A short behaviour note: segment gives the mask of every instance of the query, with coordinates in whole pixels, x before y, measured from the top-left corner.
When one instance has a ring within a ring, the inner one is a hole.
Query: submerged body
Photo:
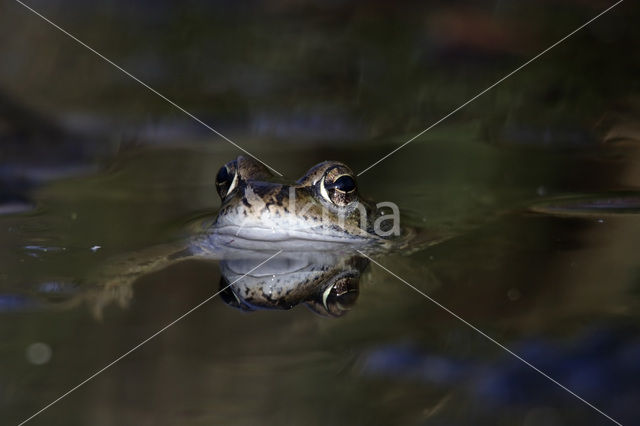
[[[90,280],[105,283],[98,297],[100,308],[113,298],[123,305],[130,298],[132,282],[140,276],[181,260],[192,259],[218,260],[221,268],[223,297],[227,303],[242,309],[270,308],[287,309],[303,302],[317,312],[330,315],[342,315],[357,299],[359,275],[369,263],[358,251],[371,254],[406,248],[416,234],[411,228],[400,229],[398,209],[386,209],[360,197],[353,172],[344,164],[337,162],[323,162],[311,168],[302,178],[291,184],[277,182],[267,168],[253,159],[241,156],[222,167],[216,177],[216,187],[222,203],[215,219],[201,222],[195,235],[179,244],[154,247],[136,255],[123,256],[97,272]],[[257,269],[251,270],[275,253],[280,257]]]

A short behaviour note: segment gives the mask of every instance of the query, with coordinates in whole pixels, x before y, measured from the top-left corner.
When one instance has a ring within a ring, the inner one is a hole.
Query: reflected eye
[[[323,294],[322,300],[324,307],[329,314],[333,316],[340,316],[352,308],[355,304],[359,294],[359,281],[358,277],[350,276],[344,276],[336,281],[335,283],[327,288]]]
[[[244,311],[251,311],[256,310],[246,303],[240,298],[237,295],[231,288],[231,287],[224,277],[221,277],[220,282],[220,290],[221,288],[220,296],[225,303],[230,306],[240,309]]]
[[[237,184],[237,174],[235,170],[235,166],[233,162],[221,167],[221,168],[216,176],[216,180],[215,183],[218,194],[223,199],[232,192],[235,188]]]
[[[349,174],[345,173],[346,171],[339,167],[336,167],[328,170],[320,183],[320,190],[321,194],[325,199],[338,206],[345,206],[353,202],[357,199],[357,186],[354,177]]]

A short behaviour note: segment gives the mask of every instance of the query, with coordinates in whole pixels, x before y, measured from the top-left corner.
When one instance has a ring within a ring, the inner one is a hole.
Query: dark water
[[[438,245],[411,253],[375,257],[377,261],[622,424],[638,422],[640,394],[640,95],[637,6],[625,3],[359,178],[360,191],[374,199],[397,202],[410,221],[426,229],[444,229],[457,236]],[[5,64],[0,69],[0,412],[3,424],[18,424],[220,289],[220,271],[216,262],[187,261],[138,279],[132,287],[106,291],[84,279],[112,257],[142,250],[188,235],[191,218],[214,214],[219,204],[213,183],[218,168],[240,152],[15,3],[0,4],[0,49]],[[35,8],[292,179],[320,160],[337,159],[360,171],[611,4],[595,0],[531,2],[430,2],[417,4],[265,2],[251,5],[149,2],[132,5],[114,1],[91,7],[76,1],[32,2]],[[32,424],[475,424],[534,425],[613,424],[610,420],[377,266],[371,264],[362,277],[357,305],[343,318],[323,318],[300,306],[288,311],[240,312],[215,298],[33,419]]]

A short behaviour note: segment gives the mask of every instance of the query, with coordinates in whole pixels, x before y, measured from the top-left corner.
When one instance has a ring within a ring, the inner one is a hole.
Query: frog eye
[[[231,162],[220,168],[220,169],[216,177],[215,185],[218,193],[221,199],[223,199],[227,196],[234,190],[237,185],[237,180],[238,178],[234,162]]]
[[[356,189],[356,184],[354,178],[348,175],[344,175],[336,179],[332,186],[336,189],[342,192],[346,193],[350,193]]]
[[[220,296],[225,303],[230,306],[240,309],[244,311],[251,311],[255,310],[236,294],[233,290],[230,285],[224,277],[221,277],[220,282]]]
[[[338,168],[334,168],[327,171],[320,183],[320,190],[321,194],[325,199],[338,206],[345,206],[351,203],[357,199],[357,185],[353,176]]]
[[[359,294],[359,281],[358,277],[352,276],[344,276],[337,280],[325,290],[322,296],[322,302],[323,306],[328,313],[333,316],[340,316],[352,308],[355,304]]]

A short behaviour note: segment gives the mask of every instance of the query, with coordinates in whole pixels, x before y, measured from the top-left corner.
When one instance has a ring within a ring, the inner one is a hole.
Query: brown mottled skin
[[[373,203],[360,198],[353,173],[343,162],[325,161],[311,168],[302,178],[291,184],[281,183],[260,162],[248,157],[240,156],[221,168],[216,179],[216,188],[223,203],[214,221],[204,220],[194,236],[180,243],[153,247],[138,253],[118,257],[87,279],[104,285],[89,296],[98,316],[102,307],[114,300],[124,307],[132,296],[131,283],[140,276],[181,260],[192,258],[220,260],[223,287],[241,278],[224,292],[223,297],[229,304],[247,310],[259,308],[289,308],[303,301],[316,312],[335,316],[340,315],[355,301],[360,273],[368,263],[353,250],[366,250],[370,253],[406,247],[411,235],[410,231],[399,238],[382,237],[375,234],[373,225],[380,214]],[[256,271],[242,276],[280,249],[281,254]]]
[[[245,272],[262,261],[264,257],[242,260],[244,268],[238,266],[238,261],[224,261],[220,263],[222,275],[219,288],[225,289],[221,297],[230,305],[248,311],[261,308],[278,309],[289,309],[303,302],[314,311],[322,315],[341,316],[351,308],[358,296],[360,276],[369,263],[368,259],[353,253],[345,255],[322,251],[320,252],[284,252],[270,261],[271,267],[268,272],[259,270],[243,277]],[[272,269],[278,270],[278,274],[267,274]]]
[[[228,236],[228,245],[245,248],[260,249],[275,248],[274,242],[285,241],[276,248],[297,250],[306,241],[308,248],[327,247],[333,249],[339,244],[354,245],[369,245],[374,242],[379,244],[389,240],[374,233],[374,221],[380,214],[373,203],[360,197],[356,186],[354,173],[343,162],[325,161],[313,167],[301,178],[291,185],[277,182],[267,168],[252,158],[240,156],[224,166],[218,176],[217,188],[222,201],[222,205],[215,221],[207,232],[217,237]],[[316,241],[313,246],[308,243]]]

